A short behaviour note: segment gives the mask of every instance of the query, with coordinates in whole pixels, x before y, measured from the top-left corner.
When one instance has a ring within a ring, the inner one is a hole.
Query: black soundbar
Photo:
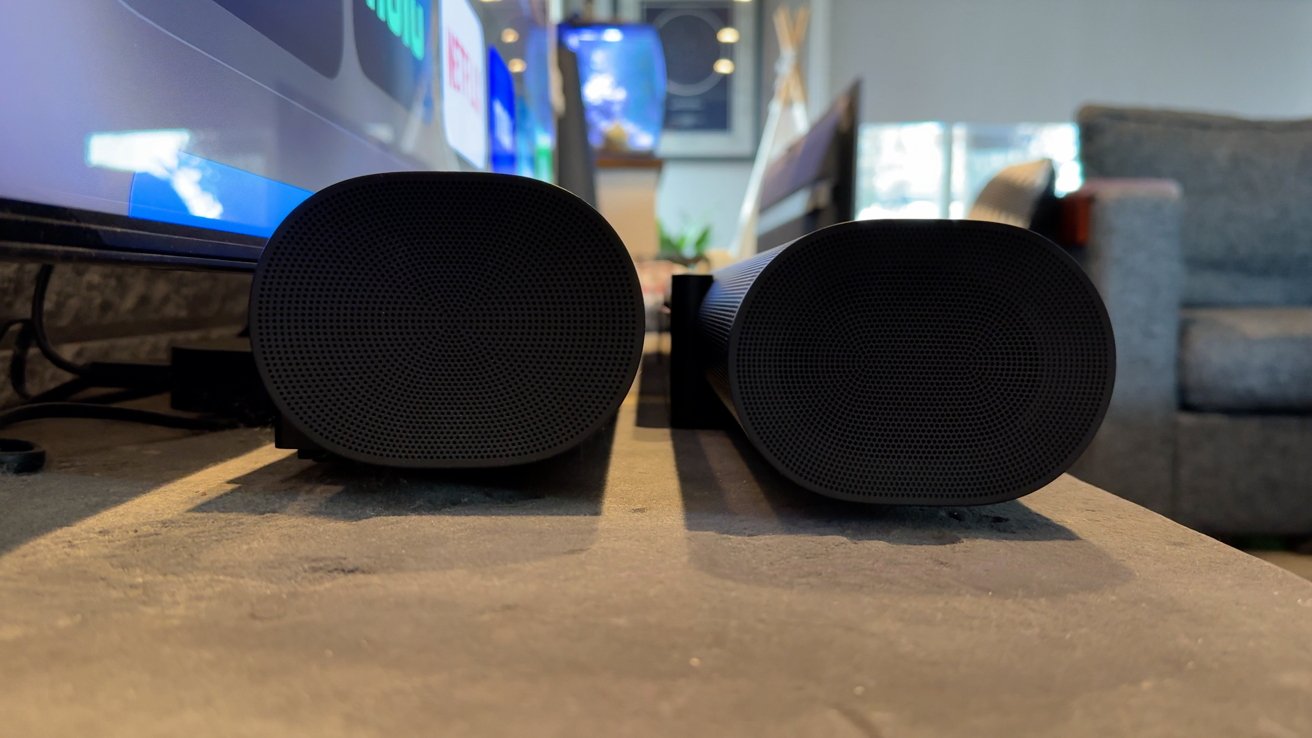
[[[1106,412],[1116,374],[1114,340],[1105,305],[1079,266],[1057,246],[1033,231],[978,221],[881,220],[846,223],[829,227],[714,273],[713,277],[677,277],[672,300],[672,419],[676,425],[697,426],[710,417],[703,397],[717,396],[758,451],[783,474],[805,489],[835,498],[872,503],[950,505],[995,503],[1042,488],[1071,466],[1091,440]],[[695,386],[705,378],[709,393]]]
[[[316,193],[291,212],[270,239],[256,268],[251,295],[251,342],[256,366],[280,417],[278,443],[312,457],[331,456],[378,465],[417,468],[492,467],[524,463],[552,456],[575,446],[612,418],[635,378],[644,341],[644,310],[636,271],[624,244],[597,211],[563,189],[528,178],[478,173],[404,172],[354,178]]]

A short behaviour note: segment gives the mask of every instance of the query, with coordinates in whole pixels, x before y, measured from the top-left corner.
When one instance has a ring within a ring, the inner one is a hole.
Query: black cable
[[[81,402],[46,402],[22,405],[5,411],[0,411],[0,428],[32,420],[52,418],[74,418],[107,420],[140,423],[178,429],[210,431],[226,430],[240,427],[239,423],[231,419],[196,416],[184,416],[132,408]]]
[[[238,428],[242,424],[232,419],[204,416],[186,416],[118,406],[111,404],[163,393],[168,385],[168,367],[143,364],[123,364],[96,362],[86,365],[65,358],[52,346],[45,328],[44,307],[54,265],[46,264],[38,270],[33,293],[30,317],[0,322],[0,343],[13,327],[18,327],[10,362],[10,382],[16,394],[27,401],[23,405],[0,412],[0,428],[27,421],[52,418],[74,418],[132,422],[186,430],[214,431]],[[31,442],[0,438],[0,473],[34,473],[44,467],[46,452]],[[28,390],[26,383],[27,357],[34,342],[43,356],[55,367],[75,376],[69,380],[34,396]],[[71,397],[97,386],[117,388],[79,401],[66,401]]]
[[[7,320],[0,324],[0,342],[2,342],[9,330],[15,326],[21,327],[28,322],[28,318],[16,318]]]
[[[43,264],[37,274],[33,295],[30,322],[33,336],[42,355],[52,364],[63,371],[81,377],[89,377],[90,373],[87,367],[67,359],[58,353],[50,342],[44,325],[44,309],[46,295],[54,267],[49,264]]]
[[[0,324],[0,345],[4,340],[11,328],[18,327],[13,349],[11,353],[9,376],[11,386],[19,397],[27,400],[30,396],[27,392],[25,382],[25,355],[26,347],[22,342],[22,334],[30,322],[25,317],[7,320]]]
[[[167,390],[152,388],[125,388],[110,391],[91,396],[79,398],[78,402],[107,405],[120,403],[149,397],[157,395],[164,394]]]
[[[47,264],[42,266],[37,274],[34,286],[30,318],[28,324],[31,336],[29,340],[34,340],[40,352],[51,364],[65,372],[84,379],[92,386],[146,388],[162,391],[169,386],[170,368],[166,365],[137,363],[95,362],[80,364],[61,355],[50,341],[45,325],[45,309],[46,297],[54,266]]]
[[[28,391],[26,381],[28,352],[32,342],[30,321],[25,319],[19,322],[20,327],[17,333],[11,354],[9,371],[10,383],[15,393],[23,400],[30,400],[32,394]]]
[[[44,467],[46,460],[46,453],[42,448],[30,442],[14,439],[6,439],[0,438],[0,473],[13,474],[31,474],[39,471]]]
[[[82,378],[74,378],[61,384],[26,398],[30,402],[51,402],[67,400],[84,391],[91,388],[90,384]]]

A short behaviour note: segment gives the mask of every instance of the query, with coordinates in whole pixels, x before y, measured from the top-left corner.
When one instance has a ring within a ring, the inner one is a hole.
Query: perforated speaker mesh
[[[905,504],[975,504],[1010,499],[1041,487],[1069,467],[1092,439],[1109,402],[1115,371],[1114,343],[1106,311],[1094,287],[1076,264],[1049,241],[1028,231],[998,224],[964,221],[867,221],[830,227],[717,273],[700,312],[710,363],[709,378],[754,444],[781,471],[808,489],[838,498]]]
[[[251,334],[257,364],[276,405],[299,430],[326,450],[359,461],[406,467],[498,466],[540,459],[570,448],[596,429],[616,410],[633,381],[641,355],[644,328],[641,296],[633,263],[616,234],[598,213],[564,190],[529,179],[497,175],[442,172],[375,175],[342,182],[312,196],[288,216],[266,246],[252,286]]]

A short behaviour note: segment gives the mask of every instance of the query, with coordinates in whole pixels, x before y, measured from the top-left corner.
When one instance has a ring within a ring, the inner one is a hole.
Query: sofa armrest
[[[1175,424],[1178,407],[1177,380],[1177,354],[1183,275],[1180,230],[1182,195],[1177,183],[1160,180],[1091,180],[1082,193],[1092,198],[1085,266],[1106,303],[1116,338],[1117,362],[1116,385],[1106,419],[1092,444],[1072,471],[1079,477],[1162,513],[1171,514],[1174,495]]]

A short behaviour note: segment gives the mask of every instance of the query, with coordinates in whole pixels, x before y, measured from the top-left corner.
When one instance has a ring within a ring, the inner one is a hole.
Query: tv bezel
[[[253,271],[263,249],[266,238],[102,212],[0,197],[0,260],[45,263],[101,263],[226,271]]]

